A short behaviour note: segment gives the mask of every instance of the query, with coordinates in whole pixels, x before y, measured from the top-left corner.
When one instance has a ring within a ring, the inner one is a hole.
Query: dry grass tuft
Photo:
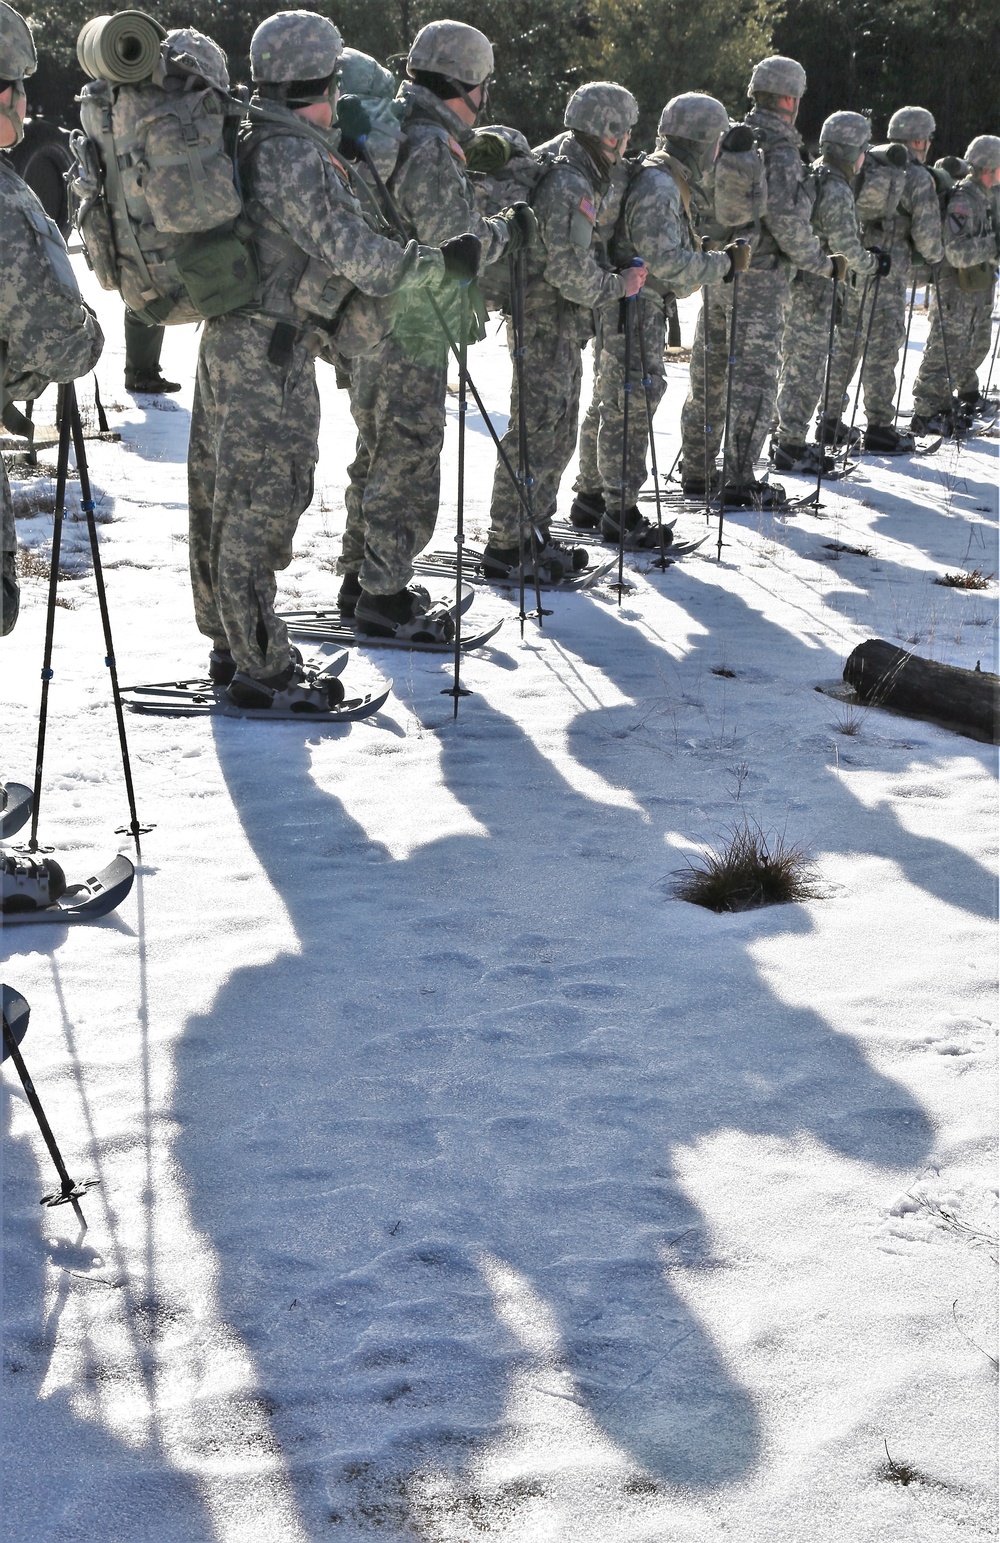
[[[934,578],[933,582],[938,585],[951,588],[975,591],[987,589],[996,575],[991,573],[987,574],[980,567],[966,572],[947,573],[943,576]]]
[[[887,1461],[879,1468],[877,1476],[882,1480],[905,1487],[922,1481],[924,1476],[910,1464],[904,1461],[898,1462],[891,1457],[886,1443],[884,1442]]]
[[[757,908],[818,898],[821,894],[813,863],[803,849],[787,844],[780,834],[766,835],[756,822],[745,819],[731,829],[729,842],[718,850],[707,852],[698,864],[691,862],[687,870],[678,875],[673,891],[676,897],[720,913],[745,911]]]

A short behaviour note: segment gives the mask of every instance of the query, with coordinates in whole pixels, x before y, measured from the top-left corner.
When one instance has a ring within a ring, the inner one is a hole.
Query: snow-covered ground
[[[982,439],[925,459],[866,461],[817,517],[731,516],[721,565],[712,544],[661,576],[630,563],[636,590],[555,597],[544,627],[520,636],[511,601],[484,591],[470,617],[508,618],[492,646],[463,664],[470,695],[452,722],[447,659],[370,650],[352,655],[347,680],[394,687],[380,716],[349,728],[128,717],[139,813],[151,830],[133,893],[115,916],[88,927],[11,930],[2,974],[32,1005],[25,1055],[74,1175],[97,1178],[81,1235],[72,1211],[38,1209],[53,1172],[11,1066],[3,1074],[6,1535],[20,1543],[318,1543],[318,1539],[530,1543],[947,1543],[995,1536],[995,750],[939,728],[818,695],[859,641],[879,635],[933,659],[996,670],[996,594],[935,586],[945,571],[997,570],[997,440]],[[208,647],[193,625],[186,571],[185,450],[196,339],[190,328],[169,334],[163,364],[186,388],[159,403],[123,396],[120,306],[85,280],[110,339],[97,373],[121,444],[89,443],[121,681],[202,674]],[[127,811],[84,526],[69,524],[39,833],[77,879],[122,847]],[[745,816],[815,856],[823,897],[797,905],[721,917],[673,898],[675,872]],[[323,369],[324,458],[281,593],[302,605],[331,601],[352,432],[345,398]],[[25,581],[21,622],[3,647],[5,777],[31,782],[46,598],[42,577]],[[470,533],[484,534],[494,458],[482,422],[470,415]],[[502,421],[510,370],[493,330],[470,364]],[[656,429],[661,468],[673,460],[686,370],[674,365]],[[455,502],[454,398],[437,546],[447,545]],[[20,519],[21,539],[44,557],[51,519]],[[907,370],[912,379],[927,324],[918,312]],[[695,510],[681,515],[679,535],[703,532]]]

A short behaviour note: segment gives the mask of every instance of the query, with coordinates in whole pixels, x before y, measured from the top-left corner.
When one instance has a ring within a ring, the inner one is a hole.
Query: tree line
[[[700,89],[718,97],[736,118],[746,109],[746,85],[753,62],[769,52],[788,53],[802,62],[810,80],[798,123],[808,143],[815,144],[822,120],[834,110],[871,111],[876,140],[882,138],[891,111],[907,102],[927,106],[939,124],[933,154],[960,153],[975,134],[1000,131],[992,73],[997,0],[699,0],[504,0],[382,0],[315,0],[312,8],[334,19],[348,44],[377,57],[401,74],[406,47],[419,26],[443,13],[477,26],[495,40],[496,74],[491,93],[493,119],[519,126],[533,144],[551,136],[560,127],[565,99],[578,83],[595,78],[617,79],[632,90],[643,108],[634,143],[651,146],[661,105],[677,92]],[[102,8],[84,0],[25,0],[21,7],[32,23],[39,51],[39,71],[28,96],[32,109],[67,125],[77,121],[73,101],[82,80],[74,49],[79,28]],[[212,36],[228,54],[233,82],[249,80],[249,38],[270,8],[262,3],[249,8],[243,0],[174,0],[149,8],[166,27],[194,26]]]

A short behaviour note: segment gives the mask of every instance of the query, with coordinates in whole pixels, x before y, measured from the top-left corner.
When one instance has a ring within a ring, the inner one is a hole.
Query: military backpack
[[[886,227],[891,225],[895,217],[906,186],[906,178],[909,156],[904,146],[894,142],[867,150],[855,191],[855,201],[859,217],[868,231],[884,237]]]
[[[764,155],[749,124],[736,124],[723,138],[714,169],[714,214],[717,225],[735,234],[751,229],[758,234],[761,221],[767,213],[767,183]]]
[[[495,217],[518,202],[532,204],[543,180],[561,158],[556,150],[548,146],[533,150],[522,133],[506,126],[490,124],[481,134],[505,139],[510,146],[510,156],[504,165],[488,172],[471,170],[470,175],[475,185],[477,202],[485,217]],[[509,262],[502,260],[483,269],[478,278],[478,286],[489,309],[511,314],[511,295]]]
[[[245,97],[231,93],[225,55],[212,40],[190,28],[166,33],[150,77],[131,84],[93,78],[80,95],[82,129],[70,137],[77,160],[70,182],[77,201],[76,224],[90,265],[103,289],[118,291],[131,310],[150,325],[198,322],[255,302],[258,286],[253,250],[242,221],[243,206],[235,158],[237,135],[247,112]]]

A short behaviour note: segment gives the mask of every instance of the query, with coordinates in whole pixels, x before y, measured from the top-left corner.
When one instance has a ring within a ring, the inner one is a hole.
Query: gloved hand
[[[736,124],[728,130],[721,141],[720,150],[738,153],[742,153],[752,149],[756,143],[752,128],[745,124]]]
[[[508,254],[531,250],[538,240],[539,226],[537,218],[532,208],[526,202],[519,202],[501,211],[499,218],[506,222],[510,237],[507,248]]]
[[[847,257],[841,254],[832,254],[831,259],[831,277],[836,279],[840,284],[845,281],[849,268],[849,263]]]
[[[730,260],[730,269],[724,277],[724,282],[731,282],[736,273],[746,272],[750,265],[752,256],[752,250],[749,243],[743,238],[727,245],[724,249]]]
[[[638,294],[645,282],[648,275],[648,269],[645,263],[639,258],[634,258],[631,263],[623,269],[618,270],[623,286],[624,298],[631,298]]]
[[[888,250],[877,247],[873,247],[867,249],[876,260],[876,272],[881,277],[885,277],[890,273],[892,264],[891,259],[891,254]]]
[[[338,98],[337,109],[337,123],[341,133],[340,148],[347,158],[355,160],[362,158],[358,143],[366,138],[372,127],[371,119],[360,98],[352,93]]]
[[[494,174],[502,170],[509,160],[512,152],[512,145],[505,137],[486,130],[476,132],[465,148],[467,169],[471,171],[486,174]]]
[[[440,248],[444,261],[446,274],[461,284],[469,284],[476,278],[480,265],[482,243],[478,237],[469,232],[442,243]]]

